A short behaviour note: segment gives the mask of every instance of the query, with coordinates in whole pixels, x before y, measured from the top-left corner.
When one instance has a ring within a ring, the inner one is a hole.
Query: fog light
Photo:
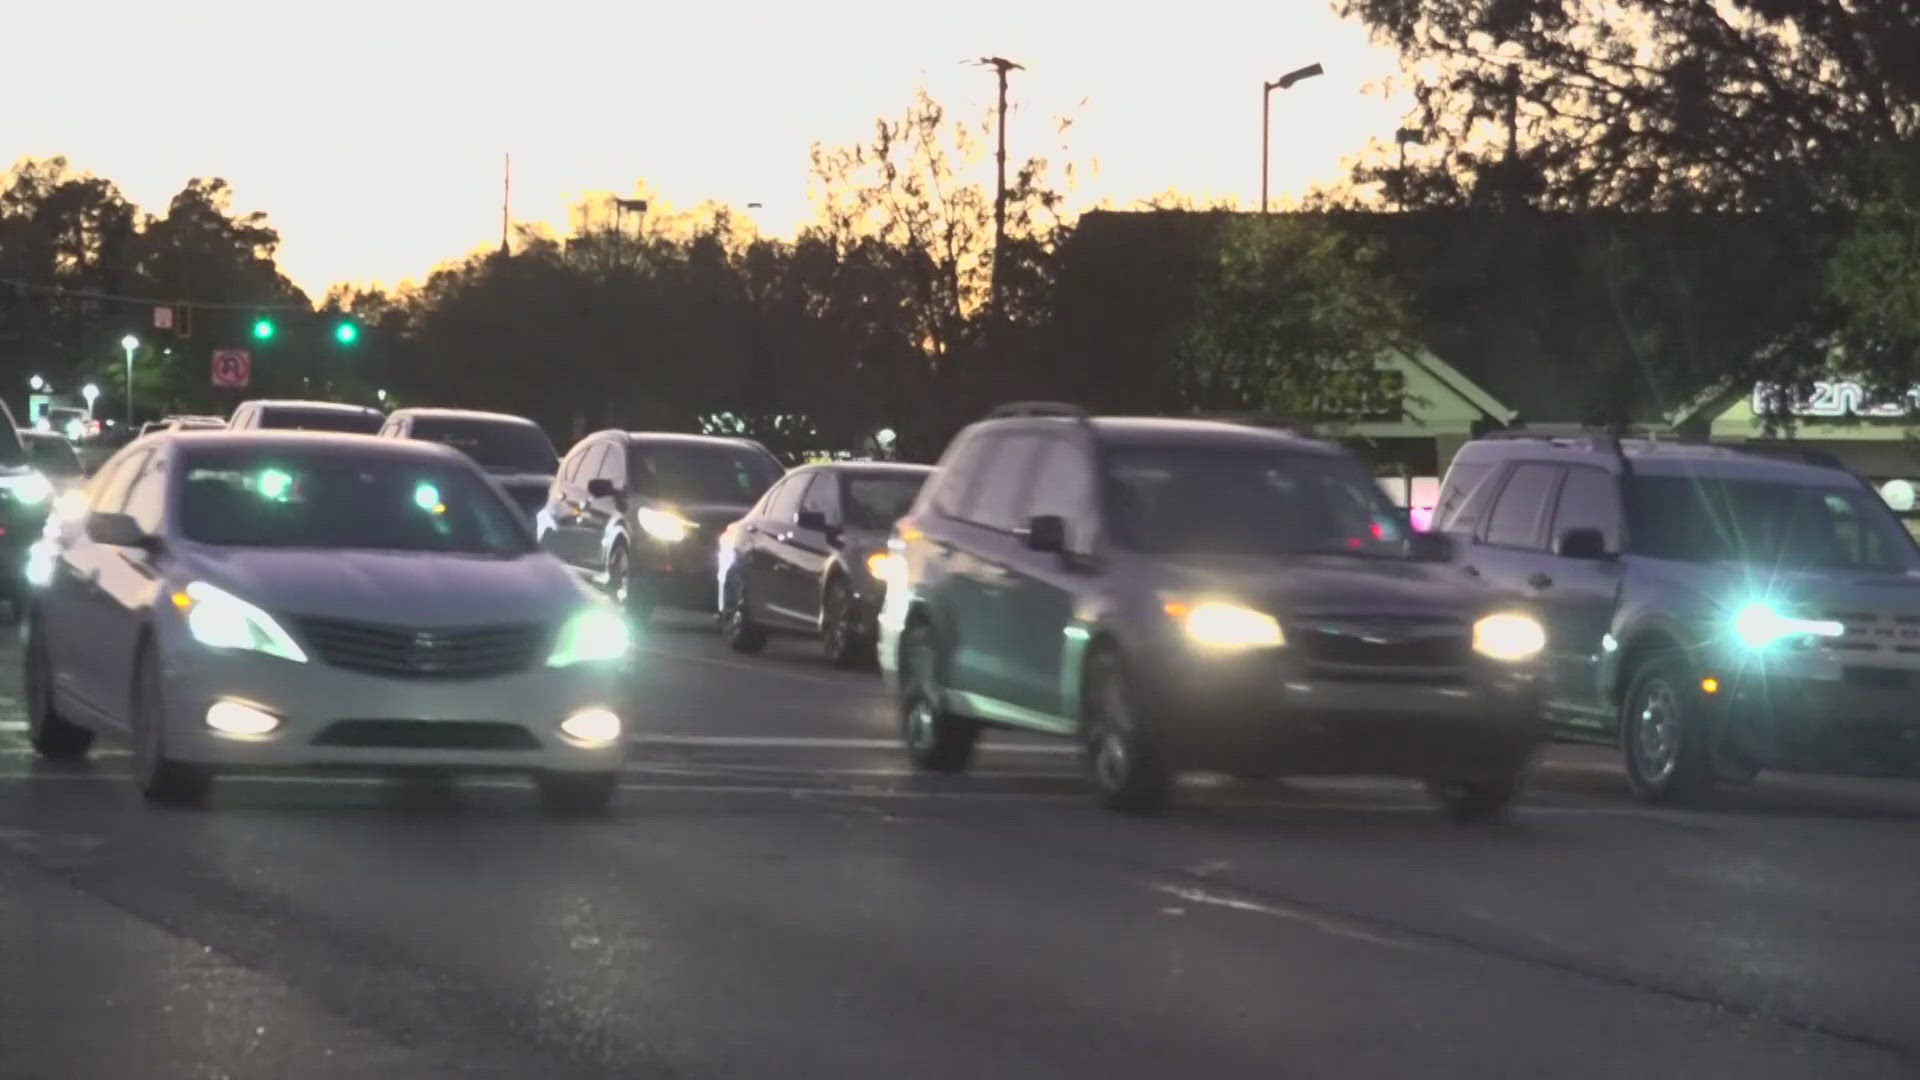
[[[218,701],[209,708],[206,715],[206,726],[225,734],[243,736],[262,736],[270,733],[279,727],[282,721],[278,717],[247,705],[232,701]]]
[[[570,738],[586,743],[606,743],[620,739],[623,724],[617,714],[605,708],[591,708],[577,712],[565,720],[560,726],[561,732]]]

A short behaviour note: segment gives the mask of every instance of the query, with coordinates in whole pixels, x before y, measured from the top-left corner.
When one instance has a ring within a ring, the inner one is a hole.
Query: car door
[[[770,622],[778,619],[770,610],[769,602],[777,590],[775,564],[780,535],[792,527],[800,499],[812,477],[811,471],[800,471],[785,477],[776,483],[744,523],[735,558],[747,596],[748,611],[751,616]]]
[[[820,611],[820,585],[828,560],[832,557],[843,522],[840,473],[822,468],[814,473],[799,504],[796,520],[771,549],[774,557],[771,563],[777,582],[774,595],[783,616],[806,628],[817,628]],[[818,514],[818,520],[800,520]]]
[[[63,543],[43,605],[57,687],[95,714],[118,721],[116,697],[108,684],[131,674],[118,668],[126,661],[111,650],[119,621],[111,616],[105,587],[120,580],[118,550],[93,542],[81,520]],[[153,451],[142,449],[110,462],[88,504],[88,513],[121,512],[130,487],[137,479]]]
[[[1040,516],[1060,517],[1066,525],[1065,553],[1036,551],[1026,546],[1023,526],[1020,545],[1007,560],[1012,572],[1008,599],[1009,667],[1008,703],[1035,715],[1031,719],[1062,731],[1070,730],[1073,722],[1067,715],[1064,677],[1066,632],[1073,620],[1078,596],[1093,580],[1091,553],[1095,542],[1092,457],[1080,440],[1055,436],[1042,442],[1030,467],[1032,479],[1021,515],[1023,523]]]
[[[1032,463],[1043,439],[1035,433],[1017,432],[994,433],[980,469],[979,480],[957,530],[950,570],[950,609],[954,623],[954,638],[950,661],[950,687],[983,699],[974,705],[990,718],[997,718],[995,707],[1010,703],[1017,695],[1020,682],[1015,606],[1015,562],[1027,553],[1024,539],[1018,533],[1025,527],[1024,513]]]
[[[589,550],[591,534],[584,521],[589,502],[587,484],[610,450],[606,440],[594,440],[576,450],[570,457],[573,472],[556,480],[553,497],[550,501],[552,524],[549,549],[570,565],[580,569],[590,569],[595,561]]]
[[[100,694],[106,711],[121,724],[130,724],[133,660],[142,625],[161,583],[155,553],[143,548],[95,545],[100,553],[98,586],[93,595],[98,612],[89,622],[100,657],[99,666],[104,677]],[[134,519],[148,537],[162,535],[172,455],[163,446],[129,469],[132,477],[120,512]]]
[[[586,561],[582,565],[596,574],[605,573],[615,526],[629,509],[627,455],[624,443],[616,439],[608,439],[603,452],[588,463],[592,472],[583,472],[582,507],[578,520]],[[610,487],[610,493],[595,497],[589,489],[595,479],[605,481]]]
[[[1530,596],[1535,590],[1535,582],[1551,569],[1551,560],[1546,549],[1545,534],[1549,511],[1562,469],[1554,463],[1520,462],[1492,481],[1498,485],[1462,560],[1465,571],[1515,596]]]
[[[1622,581],[1621,552],[1623,515],[1618,477],[1604,468],[1570,464],[1560,483],[1548,537],[1554,552],[1544,576],[1531,582],[1548,628],[1548,650],[1553,672],[1553,694],[1549,705],[1570,724],[1599,731],[1611,726],[1611,716],[1601,683],[1602,644],[1610,630]],[[1590,529],[1602,534],[1605,554],[1602,558],[1574,558],[1561,555],[1560,541],[1573,529]]]

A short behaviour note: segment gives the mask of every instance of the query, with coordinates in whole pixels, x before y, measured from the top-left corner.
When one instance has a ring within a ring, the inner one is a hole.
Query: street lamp
[[[1299,82],[1325,73],[1321,64],[1315,63],[1285,74],[1275,81],[1263,83],[1262,124],[1261,211],[1264,215],[1268,210],[1270,99],[1271,92],[1276,89],[1288,89]]]
[[[46,390],[47,384],[43,377],[37,374],[35,374],[30,377],[29,384],[31,389],[36,392],[40,392]]]
[[[133,371],[134,353],[140,343],[137,337],[130,333],[121,338],[120,344],[125,352],[126,360],[126,420],[128,429],[132,429],[133,417]]]
[[[100,392],[97,384],[89,383],[82,388],[81,393],[86,403],[89,419],[93,418],[95,403]]]

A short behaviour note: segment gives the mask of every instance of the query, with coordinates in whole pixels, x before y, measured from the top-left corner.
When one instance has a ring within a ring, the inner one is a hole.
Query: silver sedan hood
[[[586,604],[591,594],[557,559],[542,552],[506,559],[419,552],[298,549],[222,548],[183,545],[178,548],[186,576],[218,586],[276,615],[325,617],[403,626],[440,627],[557,621]]]

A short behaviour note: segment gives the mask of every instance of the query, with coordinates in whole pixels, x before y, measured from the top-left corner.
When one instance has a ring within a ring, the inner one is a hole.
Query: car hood
[[[196,546],[183,550],[184,566],[192,578],[203,579],[277,615],[313,616],[428,627],[555,621],[586,604],[589,594],[558,560],[541,552],[507,560],[425,553],[342,550],[209,548]]]
[[[1336,556],[1277,557],[1192,557],[1167,563],[1166,583],[1170,590],[1240,602],[1280,616],[1321,615],[1398,615],[1473,618],[1500,604],[1504,597],[1497,590],[1466,576],[1459,565],[1388,559],[1365,559]]]
[[[1920,570],[1812,570],[1780,569],[1756,564],[1733,562],[1697,564],[1647,560],[1647,587],[1668,598],[1669,607],[1687,598],[1704,608],[1731,609],[1749,601],[1766,600],[1780,607],[1831,617],[1849,613],[1920,615]]]
[[[544,489],[552,483],[554,473],[528,472],[509,469],[487,469],[486,471],[491,478],[503,485],[511,488],[516,487],[538,486]]]
[[[730,525],[748,515],[752,509],[751,504],[738,505],[726,503],[678,503],[663,500],[642,504],[667,509],[699,527],[705,536],[715,539]]]

